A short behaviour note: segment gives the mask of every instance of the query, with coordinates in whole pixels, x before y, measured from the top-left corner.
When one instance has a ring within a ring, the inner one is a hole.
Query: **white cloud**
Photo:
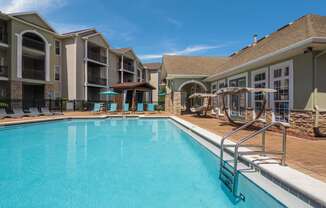
[[[56,8],[61,7],[65,5],[65,0],[6,0],[0,2],[0,9],[5,13],[24,12],[22,11],[38,10],[45,11],[52,8]]]
[[[163,55],[189,55],[197,52],[204,51],[226,47],[226,45],[195,45],[193,46],[189,46],[181,50],[177,50],[169,52],[165,52],[161,54],[149,54],[139,55],[140,59],[145,60],[157,59],[162,58]]]
[[[171,17],[168,17],[167,20],[168,22],[176,26],[177,27],[181,27],[183,24],[179,21]]]

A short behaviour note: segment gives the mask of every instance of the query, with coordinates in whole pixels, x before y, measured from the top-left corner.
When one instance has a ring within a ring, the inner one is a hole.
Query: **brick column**
[[[47,99],[53,99],[54,97],[55,88],[53,84],[45,84],[44,87],[44,98]],[[50,97],[48,96],[51,95]]]
[[[15,80],[11,80],[10,83],[10,96],[11,102],[10,106],[11,108],[16,107],[22,107],[22,93],[23,89],[22,82],[20,81]]]
[[[173,113],[179,115],[181,115],[181,92],[174,92],[173,95]]]

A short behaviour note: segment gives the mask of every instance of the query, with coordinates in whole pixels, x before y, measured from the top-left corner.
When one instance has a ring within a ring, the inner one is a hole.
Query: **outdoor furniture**
[[[123,106],[123,112],[126,112],[124,113],[129,112],[129,103],[124,103]]]
[[[147,104],[147,111],[150,112],[154,112],[155,110],[155,104],[151,103]]]
[[[5,109],[4,108],[0,108],[0,119],[8,117],[8,115]]]
[[[211,107],[211,104],[210,106],[211,98],[217,96],[213,94],[203,93],[195,93],[190,96],[189,95],[189,99],[197,97],[202,98],[203,98],[203,105],[201,106],[194,107],[190,108],[190,110],[192,113],[196,113],[199,117],[202,113],[202,115],[206,116],[209,109],[210,111]]]
[[[97,113],[101,111],[101,104],[99,103],[94,103],[94,106],[92,112]]]
[[[111,103],[110,105],[109,112],[114,113],[112,112],[117,112],[117,103]]]
[[[18,107],[14,107],[13,110],[13,114],[7,114],[12,118],[16,118],[21,117],[28,116],[32,115],[30,113],[26,113],[21,109],[23,108]]]
[[[41,107],[41,113],[46,116],[55,115],[63,115],[63,113],[61,112],[53,112],[49,111],[48,107]]]
[[[144,110],[144,104],[142,103],[138,103],[137,106],[137,112],[143,112]]]
[[[29,110],[31,116],[38,116],[43,115],[43,114],[39,112],[39,110],[35,107],[30,107]]]

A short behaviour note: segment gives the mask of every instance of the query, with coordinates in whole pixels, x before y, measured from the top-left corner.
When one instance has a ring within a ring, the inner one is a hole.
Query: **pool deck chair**
[[[43,114],[39,112],[38,108],[34,107],[30,107],[29,110],[31,116],[39,116],[43,115]]]
[[[144,104],[143,103],[139,103],[138,102],[136,111],[139,112],[143,112],[144,110]]]
[[[14,107],[13,110],[14,113],[13,114],[9,114],[9,115],[11,118],[15,118],[27,116],[31,116],[31,113],[27,113],[23,112],[22,108],[16,107]]]
[[[99,103],[94,103],[94,106],[92,112],[97,113],[99,113],[101,110],[101,104]]]
[[[129,113],[129,103],[124,103],[123,106],[123,112],[125,113]]]
[[[110,105],[109,112],[112,113],[118,112],[117,111],[117,103],[111,103]]]
[[[0,119],[4,118],[9,117],[5,109],[4,108],[0,108]]]
[[[153,113],[155,110],[155,104],[151,103],[150,103],[148,104],[147,105],[147,111]]]
[[[48,107],[41,107],[41,113],[46,116],[57,115],[63,115],[63,113],[58,111],[50,111]]]

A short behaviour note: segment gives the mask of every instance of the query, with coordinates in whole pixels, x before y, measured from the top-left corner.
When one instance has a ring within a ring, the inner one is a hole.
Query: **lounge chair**
[[[95,103],[93,108],[92,112],[95,112],[96,113],[101,111],[101,104],[99,103]]]
[[[0,108],[0,119],[8,117],[8,115],[5,109],[4,108]]]
[[[41,107],[41,111],[43,115],[47,116],[56,115],[63,115],[63,113],[61,112],[53,112],[49,111],[49,108],[47,107]]]
[[[129,103],[124,103],[123,106],[123,111],[124,113],[129,112]]]
[[[147,104],[147,111],[150,112],[154,112],[155,110],[155,104],[151,103]]]
[[[39,112],[38,108],[34,107],[30,107],[29,110],[31,116],[38,116],[43,115],[43,114]]]
[[[206,116],[207,115],[207,111],[209,107],[208,99],[205,98],[202,106],[190,108],[190,110],[192,113],[196,113],[198,117],[199,116],[202,115]]]
[[[143,112],[144,110],[144,104],[142,103],[138,103],[137,106],[137,112]]]
[[[21,109],[23,108],[18,107],[14,107],[13,110],[13,114],[8,114],[9,117],[14,118],[22,117],[27,116],[31,116],[31,113],[26,113]]]
[[[114,113],[112,112],[117,112],[117,103],[111,103],[109,110],[109,112]]]

